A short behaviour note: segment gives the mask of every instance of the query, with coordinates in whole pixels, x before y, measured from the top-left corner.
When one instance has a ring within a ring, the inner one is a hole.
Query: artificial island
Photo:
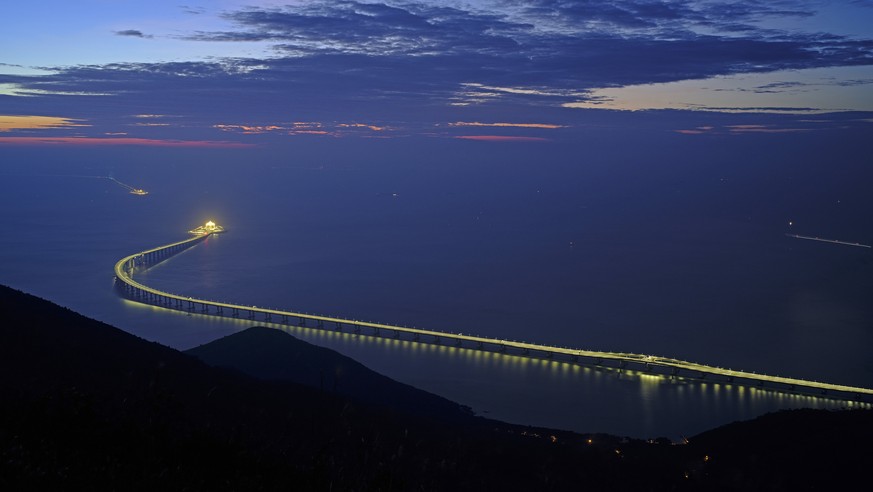
[[[194,237],[126,256],[115,264],[115,285],[120,294],[133,301],[177,311],[227,318],[245,318],[283,326],[295,326],[341,332],[348,329],[356,335],[360,335],[455,347],[477,351],[496,353],[617,370],[635,370],[671,378],[688,378],[763,388],[779,391],[800,392],[823,395],[843,400],[869,403],[873,395],[873,389],[843,385],[729,369],[659,356],[628,353],[577,349],[471,335],[370,322],[192,298],[158,290],[137,282],[134,275],[164,261],[174,255],[206,240],[214,234],[225,232],[225,228],[210,221],[189,231]]]
[[[223,233],[226,230],[221,226],[212,221],[208,221],[203,225],[199,226],[189,231],[189,233],[197,235],[203,235],[207,236],[211,234]]]

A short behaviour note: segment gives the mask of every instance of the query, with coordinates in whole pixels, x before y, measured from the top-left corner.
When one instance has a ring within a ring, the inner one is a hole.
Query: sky
[[[654,117],[664,129],[689,135],[800,132],[872,127],[873,108],[873,0],[734,0],[647,0],[311,1],[87,1],[18,2],[5,6],[0,29],[0,145],[127,145],[247,147],[266,146],[303,139],[427,137],[531,145],[573,139],[593,125],[649,125]]]

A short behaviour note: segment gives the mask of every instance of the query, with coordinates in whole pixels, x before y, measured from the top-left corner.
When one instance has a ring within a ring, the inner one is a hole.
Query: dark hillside
[[[210,367],[194,357],[133,336],[40,299],[0,286],[0,472],[0,490],[506,490],[716,490],[827,490],[864,481],[873,465],[873,411],[788,411],[725,426],[692,438],[687,446],[625,439],[603,435],[585,435],[516,426],[468,416],[449,421],[440,416],[422,416],[286,381],[263,381],[234,370]],[[262,340],[273,337],[255,329],[248,334]],[[313,368],[337,361],[312,359]]]
[[[530,429],[477,419],[475,425],[453,425],[357,403],[298,384],[257,380],[234,371],[211,368],[193,357],[131,335],[29,295],[0,286],[0,308],[5,316],[0,335],[0,490],[87,488],[93,490],[146,490],[169,489],[222,490],[575,490],[581,482],[629,490],[668,479],[676,470],[647,470],[646,462],[625,466],[612,449],[613,438],[599,438],[596,446],[587,445],[581,435]]]
[[[864,478],[873,467],[873,410],[826,411],[799,409],[768,414],[750,421],[733,423],[701,434],[691,439],[689,450],[701,457],[710,457],[705,461],[699,460],[695,467],[693,460],[690,469],[695,470],[692,479],[706,485],[706,490],[750,490],[764,491],[835,490],[841,487],[852,487],[870,479]]]
[[[234,368],[254,377],[267,380],[290,381],[328,392],[349,397],[376,407],[382,406],[403,412],[449,420],[468,420],[473,416],[468,409],[446,399],[393,380],[371,370],[354,360],[332,350],[316,346],[298,339],[283,331],[264,327],[253,327],[186,351],[212,366]]]

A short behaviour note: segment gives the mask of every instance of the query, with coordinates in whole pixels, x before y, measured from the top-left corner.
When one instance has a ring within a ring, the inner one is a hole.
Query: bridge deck
[[[195,305],[200,306],[202,314],[226,317],[223,310],[228,310],[235,316],[244,311],[253,319],[255,314],[263,315],[265,321],[272,322],[272,317],[277,316],[286,321],[291,318],[314,321],[320,325],[331,323],[338,327],[347,326],[372,329],[376,335],[384,330],[397,334],[403,333],[413,335],[418,342],[422,336],[433,338],[434,342],[453,341],[456,346],[462,346],[462,342],[473,343],[473,349],[504,352],[512,348],[518,355],[545,358],[561,356],[562,360],[577,362],[579,358],[589,359],[598,364],[604,361],[618,362],[620,368],[630,363],[647,367],[659,367],[669,369],[672,375],[719,376],[737,384],[778,384],[789,390],[803,389],[844,394],[856,400],[863,395],[873,395],[872,389],[778,376],[773,376],[713,366],[664,357],[631,353],[587,350],[554,346],[400,326],[237,304],[190,298],[154,289],[134,280],[133,275],[138,262],[152,264],[159,263],[172,255],[196,244],[213,234],[205,234],[174,243],[154,248],[122,258],[115,264],[115,275],[127,297],[139,302],[183,310],[193,311]]]

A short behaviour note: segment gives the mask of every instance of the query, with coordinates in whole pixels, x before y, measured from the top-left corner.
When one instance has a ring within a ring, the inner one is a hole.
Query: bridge
[[[359,335],[382,337],[520,356],[623,370],[638,370],[673,378],[691,378],[749,386],[765,387],[774,390],[818,394],[843,400],[869,401],[873,395],[873,389],[864,388],[729,369],[664,357],[631,353],[587,350],[530,343],[456,333],[369,322],[185,297],[152,288],[136,281],[134,275],[208,239],[212,235],[224,232],[223,228],[210,222],[191,231],[194,237],[133,254],[119,260],[114,267],[116,288],[122,296],[133,301],[178,311],[219,317],[240,318],[280,325],[305,327],[325,330],[346,331]]]

